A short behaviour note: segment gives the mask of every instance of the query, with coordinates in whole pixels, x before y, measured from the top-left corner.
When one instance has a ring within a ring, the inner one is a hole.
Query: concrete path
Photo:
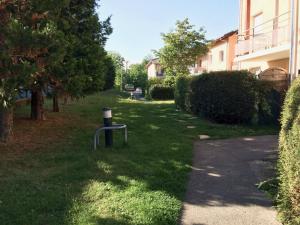
[[[190,176],[186,198],[183,209],[181,223],[183,225],[281,225],[276,219],[276,212],[272,207],[271,201],[267,199],[266,195],[257,189],[256,184],[271,177],[274,172],[274,166],[277,155],[278,136],[265,136],[257,137],[210,141],[200,141],[195,143],[194,160],[194,166]]]

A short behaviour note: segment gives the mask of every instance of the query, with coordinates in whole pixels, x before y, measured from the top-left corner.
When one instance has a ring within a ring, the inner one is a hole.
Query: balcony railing
[[[238,42],[236,46],[236,56],[241,56],[252,53],[262,50],[270,49],[276,47],[286,44],[290,42],[290,12],[285,13],[280,16],[266,22],[246,31],[239,35]]]

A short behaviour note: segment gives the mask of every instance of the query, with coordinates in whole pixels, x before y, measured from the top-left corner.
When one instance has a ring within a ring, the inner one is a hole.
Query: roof
[[[234,31],[229,32],[225,34],[221,37],[218,38],[212,42],[212,45],[215,45],[219,43],[219,42],[223,42],[223,41],[228,39],[230,37],[236,34],[238,34],[238,30],[234,30]]]
[[[155,58],[151,60],[150,60],[148,64],[146,66],[147,69],[151,64],[160,64],[159,59],[160,58]]]

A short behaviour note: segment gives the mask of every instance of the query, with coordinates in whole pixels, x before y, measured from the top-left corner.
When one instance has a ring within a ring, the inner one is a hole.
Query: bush
[[[146,90],[146,96],[145,94],[146,99],[151,100],[151,96],[150,91],[151,87],[157,85],[162,85],[163,87],[163,79],[159,78],[152,78],[147,81]]]
[[[256,80],[252,75],[245,71],[223,71],[221,72],[213,72],[201,75],[195,79],[192,80],[191,85],[191,110],[196,114],[200,114],[209,119],[219,123],[227,123],[231,124],[248,123],[252,120],[256,112],[256,87],[255,89]]]
[[[279,166],[278,166],[280,178],[279,193],[279,206],[280,214],[285,224],[294,225],[300,225],[300,137],[300,79],[296,79],[287,94],[284,105],[281,122],[282,128],[280,135],[280,151]]]
[[[221,123],[250,123],[250,122],[258,124],[279,124],[280,114],[285,93],[277,91],[274,86],[274,82],[268,82],[255,79],[253,75],[245,71],[223,71],[207,73],[196,77],[177,77],[175,88],[175,102],[178,108],[187,111],[191,111],[196,114],[199,114],[211,120]]]
[[[191,106],[190,101],[190,85],[192,78],[193,77],[187,76],[181,76],[176,79],[174,95],[175,99],[175,103],[177,107],[185,111],[190,111]]]
[[[168,87],[161,85],[153,85],[150,89],[150,95],[152,99],[157,100],[170,100],[174,99],[174,89],[170,87]]]
[[[283,102],[285,94],[285,91],[279,91],[274,88],[274,83],[270,82],[261,81],[257,81],[257,123],[263,125],[270,124],[274,124],[279,125],[280,121],[280,116],[282,109]]]
[[[157,85],[163,85],[163,79],[161,78],[152,78],[148,80],[147,83],[147,87],[149,90],[152,86]]]
[[[163,85],[167,87],[171,87],[173,88],[175,87],[176,77],[174,76],[166,76],[163,80]]]

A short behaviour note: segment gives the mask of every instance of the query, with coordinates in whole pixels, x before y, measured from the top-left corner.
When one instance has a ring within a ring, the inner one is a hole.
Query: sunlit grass
[[[48,115],[49,121],[56,121],[60,118],[64,118],[65,124],[57,123],[52,126],[48,123],[37,124],[33,123],[31,130],[16,124],[17,130],[29,132],[45,130],[32,139],[32,149],[22,145],[15,145],[1,146],[0,165],[0,224],[11,225],[29,225],[97,224],[106,225],[113,224],[120,225],[125,224],[144,225],[166,225],[177,224],[185,191],[188,173],[191,167],[193,142],[201,135],[208,135],[213,138],[222,138],[277,133],[276,129],[268,127],[250,127],[217,125],[176,110],[172,101],[162,102],[142,102],[130,100],[114,91],[110,91],[85,98],[63,107],[63,113]],[[107,150],[102,147],[96,152],[91,149],[93,132],[102,122],[102,108],[107,106],[113,109],[114,122],[127,124],[129,128],[129,144],[124,146],[121,133],[115,133],[115,147]],[[28,116],[28,106],[17,111],[18,117]],[[53,134],[57,132],[62,133],[57,137]],[[190,130],[191,125],[196,128]]]

